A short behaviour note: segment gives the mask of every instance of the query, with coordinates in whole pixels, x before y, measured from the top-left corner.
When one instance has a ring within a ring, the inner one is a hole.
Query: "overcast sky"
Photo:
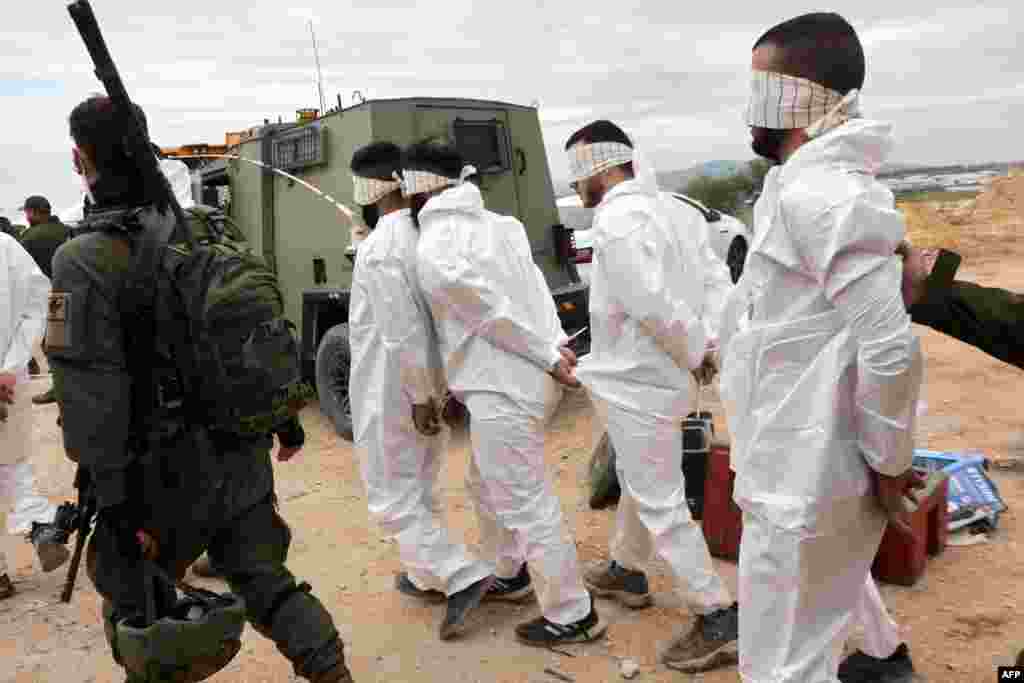
[[[319,106],[308,20],[314,19],[329,108],[340,92],[347,107],[356,89],[366,97],[447,96],[494,99],[523,104],[538,102],[554,179],[565,179],[567,166],[561,147],[574,129],[596,118],[613,118],[646,149],[660,170],[683,169],[707,159],[750,159],[747,130],[742,120],[752,43],[771,24],[823,7],[800,2],[746,3],[569,2],[454,0],[430,4],[384,0],[359,3],[296,0],[301,7],[236,0],[178,0],[166,3],[93,0],[93,7],[132,98],[146,109],[154,141],[166,147],[194,142],[223,143],[225,131],[240,130],[280,116],[293,121],[296,108]],[[845,15],[859,31],[869,59],[863,106],[867,115],[894,122],[897,143],[892,160],[928,163],[1024,160],[1024,48],[1018,42],[1024,20],[1022,2],[988,7],[915,0],[841,0],[829,8]],[[73,105],[101,87],[62,0],[38,0],[6,14],[0,32],[0,95],[4,123],[0,137],[0,207],[9,215],[28,194],[45,194],[59,212],[79,197],[77,176],[72,174],[66,118]]]

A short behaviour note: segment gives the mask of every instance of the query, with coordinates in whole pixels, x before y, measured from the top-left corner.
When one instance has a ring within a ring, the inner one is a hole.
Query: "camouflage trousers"
[[[261,501],[221,524],[190,522],[187,528],[163,529],[159,564],[171,577],[181,577],[190,565],[205,551],[226,576],[232,591],[244,599],[249,623],[260,633],[274,641],[279,651],[292,662],[296,674],[309,680],[344,663],[342,644],[332,619],[320,601],[310,593],[308,584],[298,585],[285,563],[291,540],[290,528],[276,510],[272,494]],[[113,534],[104,525],[98,525],[90,541],[87,558],[89,575],[104,600],[104,626],[114,657],[118,660],[113,634],[116,622],[145,613],[146,595],[142,562],[121,556]],[[177,599],[172,589],[156,596],[157,614],[173,605]],[[143,683],[129,674],[129,683]]]

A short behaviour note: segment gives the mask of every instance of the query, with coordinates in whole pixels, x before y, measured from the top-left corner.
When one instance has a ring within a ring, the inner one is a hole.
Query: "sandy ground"
[[[282,510],[295,532],[289,565],[298,576],[309,581],[335,617],[347,645],[348,659],[357,681],[533,682],[558,681],[543,670],[548,667],[579,681],[620,681],[619,659],[629,657],[640,663],[639,681],[737,681],[735,668],[692,677],[657,666],[655,645],[691,623],[692,616],[680,605],[665,566],[656,562],[650,572],[657,605],[635,613],[601,599],[598,609],[611,624],[605,641],[563,648],[567,655],[521,646],[514,640],[513,625],[537,614],[537,605],[484,607],[473,620],[474,629],[458,642],[441,643],[436,636],[443,606],[425,606],[392,590],[393,575],[399,568],[397,550],[368,522],[356,460],[349,443],[336,439],[314,405],[304,415],[310,440],[302,455],[290,463],[276,465]],[[1024,426],[1018,401],[1024,391],[1024,374],[958,342],[919,327],[927,356],[926,415],[921,421],[919,446],[940,449],[981,448],[994,462],[993,477],[1011,508],[987,544],[949,548],[931,561],[922,579],[914,587],[881,586],[885,599],[904,629],[918,669],[930,683],[994,682],[996,665],[1007,665],[1024,645],[1024,620],[1017,608],[1024,591],[1019,511],[1024,503]],[[108,653],[99,621],[100,602],[83,571],[72,603],[59,602],[64,570],[46,575],[35,569],[29,544],[13,541],[16,597],[0,602],[0,683],[87,681],[97,683],[124,680]],[[584,477],[593,437],[591,409],[584,393],[568,394],[549,430],[547,461],[584,562],[604,558],[614,511],[593,512],[587,507]],[[43,491],[56,502],[72,497],[73,465],[63,457],[54,406],[36,406],[38,449],[34,455]],[[975,244],[962,267],[961,277],[1024,292],[1024,248],[1001,241],[990,250]],[[297,681],[271,643],[247,628],[242,653],[212,681]],[[454,441],[442,475],[448,518],[454,532],[475,544],[478,535],[471,506],[462,489],[469,452],[464,441]],[[730,585],[735,589],[735,564],[715,562]],[[32,394],[47,388],[48,378],[33,380]],[[199,580],[198,584],[217,589],[219,582]]]

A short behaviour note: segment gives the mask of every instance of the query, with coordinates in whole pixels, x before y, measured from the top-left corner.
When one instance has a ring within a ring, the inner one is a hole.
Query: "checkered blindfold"
[[[812,138],[836,127],[849,120],[860,116],[859,90],[852,90],[845,96],[810,80],[779,73],[756,70],[752,72],[751,91],[746,114],[746,123],[750,126],[773,129],[807,129],[807,134]]]
[[[427,171],[403,169],[402,191],[404,196],[427,193],[448,187],[461,185],[468,177],[477,173],[476,167],[467,165],[462,168],[459,178],[454,179]]]
[[[400,188],[401,184],[399,180],[385,180],[374,178],[369,178],[353,175],[353,182],[354,189],[353,198],[356,204],[363,206],[367,206],[375,203],[391,192]]]
[[[568,150],[570,174],[574,183],[602,172],[610,168],[632,162],[634,158],[634,150],[625,144],[614,142],[599,142],[595,143],[575,145]]]

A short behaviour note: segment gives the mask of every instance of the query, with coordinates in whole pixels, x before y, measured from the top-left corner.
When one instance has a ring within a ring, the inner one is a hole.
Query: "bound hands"
[[[550,368],[549,373],[554,379],[563,385],[575,388],[580,387],[581,383],[573,374],[575,369],[578,364],[578,360],[574,352],[566,346],[560,346],[559,351],[562,357]]]
[[[892,477],[875,472],[875,494],[890,524],[899,531],[907,535],[912,535],[912,529],[908,521],[908,513],[904,499],[908,499],[915,504],[919,504],[916,491],[925,488],[925,477],[911,467],[901,475]]]
[[[697,369],[692,372],[699,385],[706,385],[710,384],[719,371],[719,360],[717,348],[709,343],[703,360],[701,364]]]
[[[430,396],[427,403],[421,404],[413,404],[412,409],[412,417],[415,428],[420,433],[426,436],[433,436],[437,434],[441,431],[440,420],[440,410],[434,397]]]

